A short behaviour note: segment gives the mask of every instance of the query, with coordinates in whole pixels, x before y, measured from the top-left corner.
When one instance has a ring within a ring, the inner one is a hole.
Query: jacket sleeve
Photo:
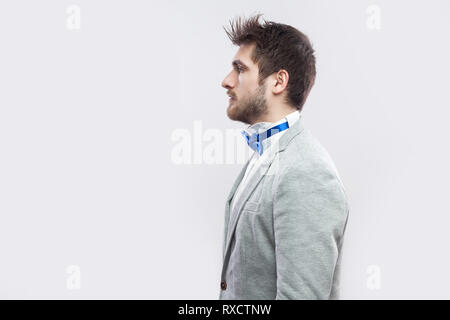
[[[339,254],[340,247],[348,216],[348,205],[344,189],[337,175],[326,167],[313,167],[309,169],[287,168],[278,178],[274,193],[273,204],[273,213],[277,277],[277,290],[276,299],[329,299],[332,288],[334,274]]]

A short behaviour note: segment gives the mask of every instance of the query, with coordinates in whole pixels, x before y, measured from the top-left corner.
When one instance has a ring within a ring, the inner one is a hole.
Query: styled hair
[[[260,86],[268,76],[282,69],[288,71],[289,77],[285,102],[301,110],[312,87],[315,81],[316,72],[314,51],[310,42],[307,36],[292,26],[264,20],[262,24],[258,21],[262,13],[260,13],[245,19],[238,17],[230,21],[230,29],[224,28],[225,32],[234,45],[248,44],[255,43],[256,45],[251,57],[252,61],[259,66],[259,77],[258,82]]]

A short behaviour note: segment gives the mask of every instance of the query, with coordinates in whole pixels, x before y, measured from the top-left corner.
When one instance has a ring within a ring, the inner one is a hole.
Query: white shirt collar
[[[300,113],[299,110],[295,110],[284,117],[278,121],[274,123],[268,122],[259,122],[249,126],[244,130],[250,135],[255,134],[255,133],[259,134],[267,130],[272,127],[285,122],[287,120],[290,128],[300,117]],[[262,141],[263,146],[263,150],[267,150],[271,144],[275,137],[279,138],[284,131],[273,135]],[[255,153],[259,155],[256,151]]]

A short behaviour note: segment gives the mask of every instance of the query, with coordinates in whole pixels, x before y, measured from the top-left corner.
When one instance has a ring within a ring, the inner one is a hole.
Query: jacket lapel
[[[226,201],[225,216],[225,235],[224,244],[226,243],[229,223],[230,209],[231,201],[237,189],[245,174],[245,173],[250,161],[250,159],[249,158],[236,179],[228,196]]]

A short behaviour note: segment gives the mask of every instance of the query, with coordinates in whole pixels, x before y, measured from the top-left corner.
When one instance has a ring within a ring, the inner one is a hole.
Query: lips
[[[228,97],[229,95],[230,100],[233,99],[235,99],[235,96],[230,93],[227,93]]]

